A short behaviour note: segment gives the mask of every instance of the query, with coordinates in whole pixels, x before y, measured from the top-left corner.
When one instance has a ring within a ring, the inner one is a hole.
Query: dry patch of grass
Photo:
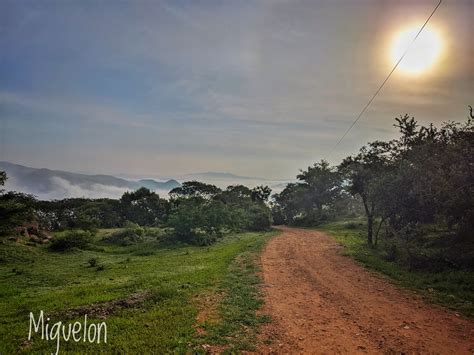
[[[122,310],[132,308],[137,308],[143,305],[148,300],[153,299],[153,294],[148,291],[146,292],[140,292],[132,294],[126,298],[94,303],[89,305],[73,308],[66,311],[59,315],[58,318],[71,319],[82,317],[86,315],[89,317],[101,319],[106,319],[110,316],[115,314]]]
[[[244,351],[255,351],[259,329],[261,325],[270,321],[269,317],[259,311],[263,304],[263,294],[261,288],[262,281],[260,272],[258,255],[269,238],[276,234],[273,233],[257,240],[252,244],[248,244],[246,251],[236,256],[228,268],[226,276],[214,296],[203,302],[206,310],[201,314],[208,317],[200,319],[199,324],[200,329],[195,348],[196,351],[203,351],[207,353],[238,353]]]
[[[221,319],[219,312],[219,306],[222,301],[224,297],[224,292],[221,290],[213,290],[213,291],[196,296],[194,299],[198,313],[196,319],[196,331],[200,334],[205,334],[205,325],[214,325],[218,323]]]

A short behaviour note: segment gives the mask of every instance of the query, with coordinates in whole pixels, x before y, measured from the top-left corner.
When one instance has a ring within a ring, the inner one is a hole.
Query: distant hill
[[[187,181],[196,180],[208,183],[213,184],[223,189],[230,185],[242,184],[251,188],[260,185],[266,185],[270,187],[273,193],[278,193],[282,191],[291,180],[276,180],[258,177],[243,176],[224,172],[202,172],[198,173],[194,173],[185,175],[179,177],[180,181]]]
[[[159,190],[167,193],[172,189],[181,185],[178,181],[171,179],[167,181],[157,181],[150,179],[145,179],[137,181],[123,179],[108,175],[88,175],[56,170],[33,168],[7,162],[0,162],[0,170],[6,171],[8,177],[6,188],[10,190],[15,190],[33,194],[39,197],[48,199],[53,198],[80,197],[118,197],[124,192],[128,190],[135,190],[141,187],[146,187],[154,191]]]
[[[145,187],[151,190],[167,190],[169,191],[176,187],[181,186],[181,184],[177,181],[173,179],[168,180],[164,182],[159,182],[155,180],[151,179],[142,179],[138,181],[139,186]]]
[[[220,172],[202,172],[200,173],[194,173],[188,174],[183,177],[183,180],[188,180],[192,179],[201,180],[250,180],[257,181],[261,180],[263,181],[267,179],[255,177],[241,176],[230,173]]]

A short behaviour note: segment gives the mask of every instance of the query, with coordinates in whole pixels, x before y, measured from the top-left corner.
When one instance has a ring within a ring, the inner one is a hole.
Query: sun
[[[392,44],[391,54],[391,58],[394,64],[399,60],[407,49],[409,47],[408,52],[398,66],[399,69],[407,74],[418,75],[426,71],[434,64],[441,54],[442,46],[442,41],[438,34],[432,29],[428,28],[424,28],[415,42],[412,42],[422,25],[411,27],[397,34]]]

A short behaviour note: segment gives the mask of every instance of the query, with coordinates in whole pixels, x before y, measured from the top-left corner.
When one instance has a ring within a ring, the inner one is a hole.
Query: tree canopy
[[[409,257],[411,265],[422,265],[428,254],[434,254],[441,263],[474,266],[474,240],[471,233],[474,228],[474,121],[470,116],[464,123],[446,122],[438,128],[433,125],[421,125],[412,117],[405,115],[395,119],[395,126],[400,132],[399,138],[388,141],[375,141],[363,146],[357,154],[346,157],[338,166],[332,167],[324,160],[297,174],[298,182],[290,184],[280,193],[273,196],[273,218],[280,223],[316,225],[327,219],[334,219],[341,215],[344,209],[356,211],[353,207],[360,203],[367,222],[367,243],[376,246],[382,230],[385,248],[402,248]]]

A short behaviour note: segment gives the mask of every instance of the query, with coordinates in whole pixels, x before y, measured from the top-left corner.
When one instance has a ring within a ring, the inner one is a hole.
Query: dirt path
[[[327,353],[409,353],[474,354],[474,324],[441,307],[425,304],[419,297],[409,291],[398,289],[382,277],[363,268],[348,257],[341,255],[341,247],[329,237],[320,232],[282,227],[283,233],[269,242],[261,257],[266,305],[264,311],[273,316],[274,322],[264,328],[264,336],[273,338],[271,344],[262,346],[258,353]]]

